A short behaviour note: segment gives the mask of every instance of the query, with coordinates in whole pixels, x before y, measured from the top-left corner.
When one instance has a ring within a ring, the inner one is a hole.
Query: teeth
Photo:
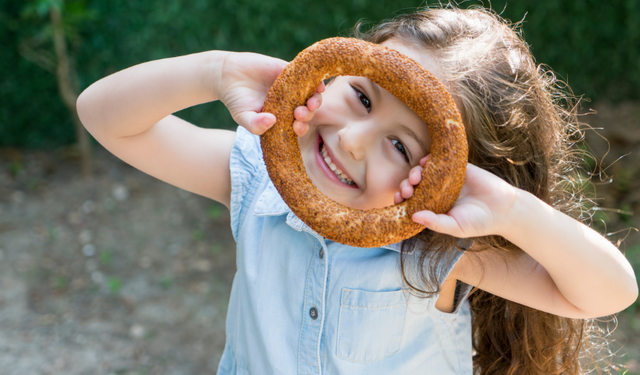
[[[342,182],[349,185],[355,185],[355,183],[342,171],[333,163],[326,150],[323,143],[321,153],[324,159],[324,160],[329,167]]]

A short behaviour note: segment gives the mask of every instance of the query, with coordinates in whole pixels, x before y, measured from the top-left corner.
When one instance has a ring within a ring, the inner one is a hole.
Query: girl
[[[224,203],[231,211],[232,229],[237,242],[237,266],[227,318],[227,341],[218,374],[534,374],[581,373],[579,358],[589,340],[586,319],[617,313],[635,301],[638,292],[632,268],[615,246],[586,226],[562,213],[577,207],[569,173],[575,162],[567,148],[577,132],[574,111],[558,107],[554,76],[535,64],[526,44],[503,20],[483,9],[461,10],[450,7],[410,14],[382,24],[360,37],[406,54],[434,73],[452,94],[466,124],[470,153],[465,185],[455,206],[443,216],[423,210],[412,217],[426,229],[413,239],[375,249],[354,248],[323,239],[291,213],[270,182],[260,155],[259,136],[275,123],[274,115],[260,112],[268,89],[287,62],[257,54],[214,51],[144,63],[107,77],[88,88],[78,99],[78,114],[87,128],[105,147],[131,165],[176,186]],[[331,199],[352,207],[366,209],[398,203],[411,196],[431,146],[427,126],[405,104],[366,78],[344,76],[321,85],[305,106],[296,108],[294,128],[299,137],[305,167],[314,184]],[[237,132],[198,128],[170,114],[180,109],[220,99],[240,125]]]

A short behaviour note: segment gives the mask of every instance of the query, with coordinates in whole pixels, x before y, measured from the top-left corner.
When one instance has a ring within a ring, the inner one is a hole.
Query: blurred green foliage
[[[207,209],[207,213],[209,217],[215,221],[220,221],[220,220],[223,216],[224,210],[224,206],[215,202],[213,202]]]
[[[119,294],[122,288],[123,284],[123,281],[118,277],[112,276],[107,278],[106,283],[107,286],[110,292],[114,294]]]
[[[112,264],[113,258],[113,252],[109,249],[105,249],[100,253],[99,260],[102,265],[108,266]]]
[[[199,242],[204,240],[204,231],[200,229],[196,229],[192,231],[192,238],[194,241]]]
[[[174,282],[175,282],[173,278],[169,276],[164,276],[166,277],[161,278],[160,283],[161,287],[165,290],[167,290],[171,288],[174,284]]]
[[[67,288],[69,283],[69,279],[67,277],[63,276],[57,276],[55,279],[55,287],[59,289],[63,289]]]
[[[70,52],[75,58],[81,89],[106,75],[144,61],[214,49],[257,52],[290,60],[301,50],[318,40],[336,35],[347,36],[352,26],[361,19],[375,23],[400,13],[411,12],[425,3],[413,0],[328,0],[324,1],[248,0],[195,0],[189,1],[167,0],[156,2],[145,0],[123,0],[95,1],[67,0],[64,7],[68,31]],[[593,0],[513,0],[509,2],[498,0],[484,3],[511,21],[518,22],[527,14],[523,26],[525,38],[530,44],[538,61],[549,65],[571,85],[577,95],[615,101],[640,98],[640,2],[633,0],[610,0],[605,3]],[[74,135],[72,123],[58,95],[54,76],[21,56],[18,47],[21,41],[38,36],[34,33],[44,31],[42,42],[46,41],[45,19],[29,16],[24,2],[0,0],[0,68],[4,74],[0,86],[0,146],[47,148],[73,143]],[[185,110],[179,115],[201,126],[233,128],[233,122],[220,103]],[[461,7],[479,5],[477,1],[462,2]]]

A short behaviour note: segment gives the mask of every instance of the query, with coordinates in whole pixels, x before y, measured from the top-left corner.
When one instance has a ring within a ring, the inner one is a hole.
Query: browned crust
[[[261,137],[261,145],[269,176],[285,202],[300,219],[322,236],[336,242],[359,247],[376,247],[398,242],[418,233],[425,228],[411,220],[412,213],[423,210],[430,210],[436,213],[445,213],[453,206],[464,183],[468,152],[466,137],[461,117],[451,96],[437,79],[414,60],[386,47],[352,38],[330,38],[318,42],[301,52],[281,73],[268,93],[263,110],[276,116],[278,122]],[[294,109],[306,103],[323,79],[341,74],[367,77],[403,101],[427,123],[432,141],[431,154],[413,196],[401,204],[378,209],[360,210],[347,207],[331,200],[317,189],[307,175],[302,160],[297,137],[293,129]]]

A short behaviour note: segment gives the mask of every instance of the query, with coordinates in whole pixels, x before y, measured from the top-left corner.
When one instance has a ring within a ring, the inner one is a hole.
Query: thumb
[[[417,223],[423,225],[429,229],[433,230],[433,231],[458,237],[463,237],[462,231],[457,221],[451,216],[444,214],[435,214],[434,212],[425,210],[417,212],[412,215],[412,219]]]
[[[252,133],[256,135],[261,135],[272,126],[276,123],[276,118],[274,114],[268,113],[258,113],[251,111],[245,111],[240,113],[236,116],[236,120],[238,124],[244,127]]]

